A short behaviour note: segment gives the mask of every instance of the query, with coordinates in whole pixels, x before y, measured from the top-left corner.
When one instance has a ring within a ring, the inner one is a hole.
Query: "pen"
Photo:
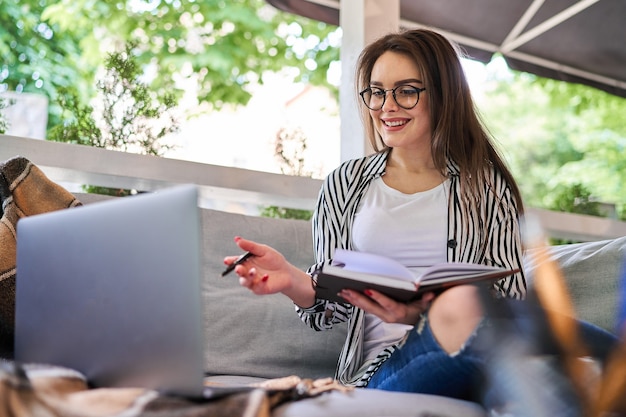
[[[246,252],[240,256],[222,272],[221,276],[224,276],[228,274],[234,270],[236,266],[241,264],[243,263],[251,257],[254,255],[250,252]]]

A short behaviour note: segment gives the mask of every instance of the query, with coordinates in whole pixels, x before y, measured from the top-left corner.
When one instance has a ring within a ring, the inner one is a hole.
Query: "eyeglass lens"
[[[419,100],[419,93],[424,90],[407,85],[396,86],[394,89],[385,90],[377,87],[370,87],[361,92],[362,99],[365,105],[372,110],[378,110],[382,108],[386,100],[387,92],[392,92],[392,95],[396,103],[401,107],[406,109],[410,109],[416,106]]]

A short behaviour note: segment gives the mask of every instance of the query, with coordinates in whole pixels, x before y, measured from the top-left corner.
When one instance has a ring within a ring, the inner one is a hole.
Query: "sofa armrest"
[[[579,318],[597,325],[611,332],[615,331],[618,304],[619,286],[619,278],[623,263],[626,258],[626,236],[619,238],[608,240],[553,246],[549,250],[552,257],[559,265],[564,275],[576,313]],[[531,285],[533,272],[535,267],[527,256],[526,269]]]

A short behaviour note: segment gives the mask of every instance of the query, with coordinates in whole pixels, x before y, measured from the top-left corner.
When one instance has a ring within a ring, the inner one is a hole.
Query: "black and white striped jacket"
[[[522,249],[517,206],[509,186],[496,171],[489,172],[485,196],[478,212],[463,210],[460,195],[459,171],[454,163],[449,163],[447,168],[450,181],[449,193],[447,257],[450,262],[471,262],[511,268],[522,268]],[[344,162],[326,177],[320,192],[312,224],[316,264],[309,269],[309,274],[324,263],[329,263],[336,248],[352,249],[352,228],[355,214],[360,201],[372,180],[384,174],[389,151],[385,151],[373,155]],[[301,319],[315,330],[330,329],[336,323],[348,321],[348,335],[339,358],[335,378],[345,384],[364,386],[375,371],[395,351],[395,345],[382,351],[365,372],[356,373],[361,365],[364,327],[364,311],[346,304],[318,300],[314,306],[304,309],[296,306],[296,310]],[[523,271],[513,276],[497,282],[496,290],[506,297],[523,298],[526,292],[526,284]]]

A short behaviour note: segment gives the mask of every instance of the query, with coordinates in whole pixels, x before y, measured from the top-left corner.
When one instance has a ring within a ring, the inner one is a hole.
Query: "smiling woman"
[[[411,30],[384,36],[366,47],[360,56],[357,69],[357,89],[362,99],[361,111],[375,154],[343,162],[327,176],[322,185],[313,219],[315,262],[306,272],[298,269],[273,248],[241,237],[234,238],[238,246],[254,255],[249,261],[234,268],[242,285],[256,294],[283,293],[293,301],[302,320],[316,330],[325,330],[347,320],[350,327],[335,375],[343,384],[396,391],[429,393],[472,400],[484,358],[473,349],[473,342],[484,320],[477,290],[472,286],[460,286],[437,295],[430,291],[412,302],[398,302],[370,288],[362,292],[344,289],[338,295],[346,302],[317,299],[311,284],[311,274],[320,267],[332,263],[335,249],[346,249],[381,254],[396,260],[416,273],[429,266],[441,262],[464,262],[499,266],[519,272],[498,281],[492,289],[503,297],[523,298],[527,289],[521,263],[522,253],[519,218],[523,205],[515,183],[477,117],[457,50],[440,34],[426,30]],[[236,261],[236,255],[224,258],[227,265]]]

